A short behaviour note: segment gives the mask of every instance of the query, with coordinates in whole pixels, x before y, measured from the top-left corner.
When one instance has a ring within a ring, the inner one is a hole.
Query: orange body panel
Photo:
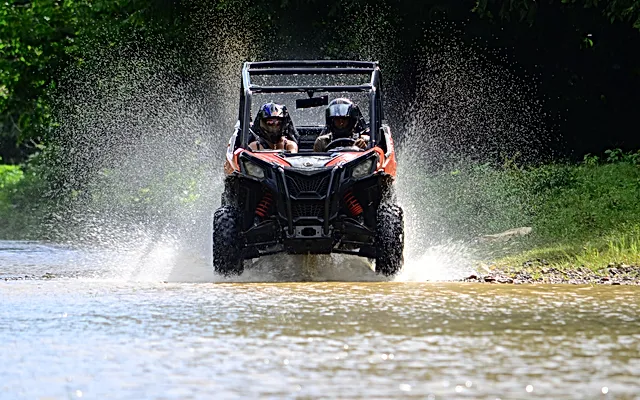
[[[397,164],[395,154],[395,149],[393,139],[389,134],[388,138],[390,151],[389,157],[387,157],[383,163],[382,167],[386,173],[394,177],[396,176]]]
[[[265,152],[252,152],[251,154],[256,157],[266,162],[278,164],[285,167],[289,167],[292,165],[284,159],[280,157],[275,153]],[[243,152],[248,150],[239,148],[234,152],[233,156],[233,160],[230,164],[227,159],[227,161],[225,164],[225,174],[230,174],[236,171],[240,171],[238,160],[239,155]]]
[[[337,157],[328,162],[325,166],[333,166],[338,164],[341,162],[349,162],[353,160],[366,154],[370,154],[372,152],[377,152],[380,160],[377,167],[378,171],[382,170],[386,173],[395,177],[396,173],[397,163],[396,165],[395,153],[391,152],[390,156],[386,159],[382,149],[377,146],[363,153],[359,152],[348,152],[342,153]]]
[[[324,166],[328,167],[335,166],[341,163],[347,163],[372,152],[378,153],[379,159],[376,171],[384,171],[384,172],[395,177],[397,165],[394,151],[386,159],[382,149],[377,146],[365,152],[347,152],[341,153],[330,161]],[[269,163],[274,163],[284,167],[291,167],[291,164],[285,159],[281,157],[276,153],[266,152],[252,152],[251,155]],[[240,170],[238,160],[238,156],[243,152],[248,150],[242,149],[237,149],[233,155],[233,159],[231,163],[227,160],[225,163],[225,174],[229,174]]]
[[[375,149],[371,149],[365,152],[343,152],[341,153],[326,164],[327,167],[334,166],[339,164],[343,162],[348,162],[352,161],[357,158],[366,154],[370,154]]]
[[[251,154],[255,157],[269,163],[274,163],[284,167],[289,167],[292,165],[276,153],[266,152],[252,152]]]
[[[233,157],[230,161],[227,155],[227,160],[225,161],[224,170],[225,174],[228,175],[234,172],[234,171],[238,171],[240,170],[238,160],[238,155],[242,152],[246,150],[239,148],[233,153]]]

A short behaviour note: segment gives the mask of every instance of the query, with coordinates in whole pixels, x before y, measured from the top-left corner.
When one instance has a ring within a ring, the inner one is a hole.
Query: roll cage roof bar
[[[306,93],[311,97],[318,92],[368,92],[370,104],[369,120],[370,130],[370,147],[377,144],[383,117],[381,91],[381,73],[377,62],[338,60],[293,60],[291,61],[277,61],[245,62],[242,69],[242,76],[238,122],[241,135],[241,146],[246,149],[250,136],[251,111],[252,95],[256,93]],[[357,85],[268,86],[251,84],[251,76],[265,76],[266,75],[369,75],[370,79],[368,83]]]

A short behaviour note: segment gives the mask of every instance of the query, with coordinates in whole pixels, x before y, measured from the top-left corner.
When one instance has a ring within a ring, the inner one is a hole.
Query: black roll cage
[[[373,147],[379,140],[378,136],[382,125],[383,115],[381,91],[381,73],[377,62],[341,60],[290,60],[288,61],[275,61],[245,62],[242,69],[242,77],[238,120],[241,138],[241,147],[246,149],[250,138],[251,112],[252,94],[257,93],[293,93],[297,92],[306,93],[311,97],[317,92],[365,92],[369,93],[370,109],[369,114],[370,136],[369,147]],[[255,85],[251,83],[251,76],[268,75],[341,75],[339,74],[354,75],[360,74],[371,76],[369,83],[358,85],[346,85],[340,86],[332,85],[310,86],[273,86]]]

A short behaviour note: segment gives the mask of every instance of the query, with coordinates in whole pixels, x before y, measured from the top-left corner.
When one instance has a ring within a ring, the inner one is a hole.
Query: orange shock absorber
[[[361,214],[363,210],[362,206],[360,205],[358,201],[353,194],[351,190],[349,190],[346,194],[345,192],[344,200],[349,211],[353,216],[357,216]]]
[[[271,192],[266,191],[262,199],[259,203],[256,208],[255,214],[261,218],[262,218],[266,217],[271,206],[273,201],[273,197],[271,193]]]

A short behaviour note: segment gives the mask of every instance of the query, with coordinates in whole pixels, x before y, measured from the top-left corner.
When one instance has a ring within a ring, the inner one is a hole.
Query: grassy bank
[[[582,267],[592,271],[605,273],[609,266],[640,265],[640,166],[633,157],[629,160],[617,160],[604,165],[591,162],[571,168],[563,168],[567,179],[561,184],[547,188],[536,195],[531,206],[531,225],[533,233],[531,238],[523,238],[513,251],[493,261],[497,267],[522,268],[536,272],[555,267],[561,270]]]
[[[0,239],[38,239],[41,230],[37,229],[45,215],[42,198],[43,190],[43,183],[36,171],[26,166],[8,165],[0,164]]]
[[[451,238],[473,243],[489,268],[504,269],[528,268],[535,271],[551,268],[575,268],[583,266],[593,271],[600,271],[611,265],[640,265],[640,152],[623,154],[620,150],[608,151],[604,159],[588,155],[581,164],[554,164],[535,167],[521,167],[510,160],[500,167],[484,165],[467,166],[451,171],[438,173],[431,176],[415,176],[409,186],[410,198],[420,198],[421,208],[427,211],[422,225],[437,238]],[[482,237],[518,227],[532,227],[531,233],[526,236],[486,240]]]

